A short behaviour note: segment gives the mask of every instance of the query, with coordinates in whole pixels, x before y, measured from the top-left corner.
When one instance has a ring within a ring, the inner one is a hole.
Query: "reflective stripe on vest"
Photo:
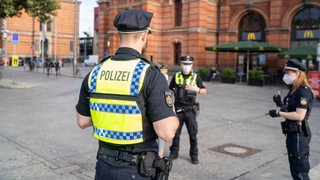
[[[196,85],[196,81],[197,75],[196,73],[191,73],[191,74],[186,80],[185,82],[184,79],[184,78],[181,72],[177,72],[175,75],[175,83],[178,85],[192,85],[192,86]]]
[[[138,97],[145,78],[146,71],[150,65],[141,59],[126,61],[113,60],[109,59],[97,66],[91,71],[88,81],[90,94],[92,93],[102,95],[90,97],[90,111],[94,129],[94,136],[98,139],[105,142],[116,144],[133,144],[143,142],[144,138],[143,129],[143,123],[142,114],[146,113],[141,111],[137,103],[138,102],[132,100],[131,96]],[[112,98],[112,96],[119,96],[122,98]]]

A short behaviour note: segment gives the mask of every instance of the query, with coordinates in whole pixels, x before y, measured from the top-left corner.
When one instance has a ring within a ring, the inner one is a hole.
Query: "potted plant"
[[[261,70],[249,70],[249,78],[248,83],[249,85],[258,86],[263,86],[264,74],[265,73]]]
[[[235,76],[236,78],[235,70],[231,68],[224,68],[223,70],[222,68],[221,77],[221,82],[224,83],[230,83],[234,84],[235,82]]]
[[[200,76],[203,81],[209,81],[210,80],[209,77],[209,69],[207,68],[200,67],[198,70],[198,75]]]

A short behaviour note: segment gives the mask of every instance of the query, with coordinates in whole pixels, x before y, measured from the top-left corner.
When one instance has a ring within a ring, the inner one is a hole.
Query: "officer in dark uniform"
[[[196,73],[192,72],[192,69],[194,58],[190,56],[181,57],[181,61],[182,71],[178,72],[173,76],[169,86],[170,90],[174,91],[176,113],[179,119],[179,127],[173,140],[170,149],[170,157],[172,160],[178,158],[180,137],[181,131],[184,123],[185,123],[188,131],[190,143],[190,150],[189,154],[191,158],[191,162],[194,164],[199,164],[198,155],[197,139],[198,125],[196,119],[197,114],[199,111],[199,103],[196,102],[196,98],[197,94],[206,94],[206,89],[200,77]]]
[[[172,101],[166,80],[157,67],[151,62],[142,57],[141,53],[146,46],[149,33],[150,22],[153,14],[149,12],[141,10],[127,10],[118,14],[115,18],[114,25],[117,29],[120,40],[120,46],[115,55],[105,59],[90,72],[85,78],[82,84],[78,102],[76,106],[77,114],[77,122],[80,128],[86,128],[93,125],[94,135],[99,141],[99,149],[97,154],[97,158],[95,179],[109,179],[113,180],[134,179],[151,179],[155,177],[158,172],[157,165],[168,161],[161,161],[157,156],[158,149],[157,140],[158,137],[166,141],[170,141],[174,136],[179,123],[174,111]]]
[[[283,77],[283,81],[291,87],[287,95],[284,99],[283,103],[279,94],[274,95],[273,99],[277,106],[280,107],[280,110],[270,110],[268,114],[272,117],[281,117],[285,119],[285,121],[281,122],[282,130],[287,137],[286,144],[291,174],[294,180],[309,180],[308,172],[310,168],[309,161],[309,146],[311,138],[311,134],[308,121],[308,118],[311,112],[313,99],[314,95],[312,90],[309,84],[305,73],[307,69],[304,65],[299,62],[292,60],[288,60],[287,64],[284,68],[285,73]]]

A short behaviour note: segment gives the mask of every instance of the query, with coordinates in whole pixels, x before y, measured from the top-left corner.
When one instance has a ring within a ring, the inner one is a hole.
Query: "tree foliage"
[[[60,8],[58,0],[0,0],[0,18],[4,18],[8,17],[19,16],[22,14],[23,10],[28,14],[33,17],[34,17],[38,18],[41,23],[43,23],[47,21],[51,16],[55,16],[55,10],[59,9]]]

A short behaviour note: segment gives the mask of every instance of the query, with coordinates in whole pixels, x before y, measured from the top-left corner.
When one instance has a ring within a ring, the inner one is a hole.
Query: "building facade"
[[[24,12],[20,17],[14,17],[1,20],[1,38],[0,45],[2,57],[10,57],[14,55],[22,57],[33,57],[58,58],[71,59],[74,55],[74,24],[79,27],[79,13],[80,2],[77,3],[76,14],[74,8],[75,4],[73,0],[60,0],[60,8],[56,12],[56,16],[54,16],[48,21],[42,24],[35,18],[33,18]],[[13,33],[18,38],[18,42],[14,43]],[[77,27],[76,29],[77,38],[79,35],[79,29]],[[77,47],[79,47],[79,42],[77,42]],[[79,48],[77,48],[77,52],[79,52]]]
[[[178,65],[180,57],[188,54],[194,57],[196,66],[208,66],[235,67],[239,73],[245,70],[244,64],[246,64],[247,54],[206,51],[204,47],[220,44],[235,42],[243,40],[253,40],[288,48],[305,45],[316,47],[320,37],[320,0],[209,0],[119,0],[115,1],[111,0],[99,0],[98,33],[98,53],[101,57],[106,51],[108,55],[114,54],[119,44],[116,34],[116,30],[113,26],[113,20],[116,14],[127,9],[142,9],[153,12],[154,14],[151,24],[152,33],[149,37],[149,41],[146,56],[148,59],[152,56],[154,61],[162,61],[171,65]],[[261,67],[275,71],[278,68],[282,67],[286,61],[277,59],[276,53],[261,54],[253,53],[248,55],[250,56],[250,67]],[[302,60],[311,69],[317,68],[315,60]]]

